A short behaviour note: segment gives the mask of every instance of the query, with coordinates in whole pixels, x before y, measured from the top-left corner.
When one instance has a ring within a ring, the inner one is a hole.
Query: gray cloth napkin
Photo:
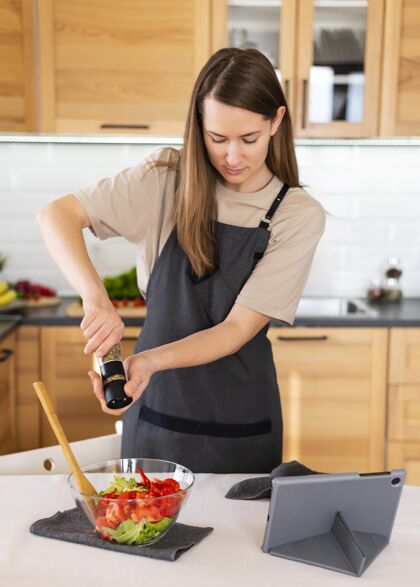
[[[276,477],[289,476],[295,476],[317,474],[319,473],[310,469],[296,460],[284,463],[279,465],[271,471],[270,476],[246,479],[233,485],[226,494],[225,497],[231,499],[238,499],[249,500],[267,498],[271,498],[272,483],[272,479]]]
[[[113,551],[163,560],[174,561],[213,531],[212,527],[198,527],[176,523],[161,540],[149,546],[123,545],[109,542],[103,539],[94,532],[91,525],[82,512],[77,507],[72,509],[57,513],[50,517],[36,521],[30,527],[30,532],[37,535],[60,540],[87,545]]]

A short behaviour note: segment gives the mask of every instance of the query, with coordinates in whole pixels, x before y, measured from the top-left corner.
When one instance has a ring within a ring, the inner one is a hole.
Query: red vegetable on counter
[[[27,300],[35,299],[36,300],[40,299],[40,297],[53,297],[57,295],[57,291],[44,285],[31,282],[28,280],[20,280],[14,285],[14,289],[18,292],[18,297]]]

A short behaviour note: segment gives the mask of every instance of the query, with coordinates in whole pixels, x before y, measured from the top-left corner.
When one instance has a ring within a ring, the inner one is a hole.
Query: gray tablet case
[[[332,474],[318,474],[301,477],[281,477],[273,479],[273,487],[262,550],[273,555],[306,563],[357,576],[361,576],[364,571],[389,542],[405,477],[405,469],[388,472],[362,474],[354,473]]]

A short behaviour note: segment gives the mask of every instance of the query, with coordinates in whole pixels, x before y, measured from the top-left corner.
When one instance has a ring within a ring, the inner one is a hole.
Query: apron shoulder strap
[[[259,224],[259,228],[269,229],[271,222],[273,216],[283,199],[287,192],[289,188],[288,184],[284,184],[265,215],[261,220]],[[256,262],[262,258],[265,250],[259,251],[258,249],[254,254],[254,258],[255,262]]]
[[[268,229],[271,223],[272,218],[277,209],[287,192],[289,188],[288,184],[284,184],[267,212],[260,222],[259,227],[262,228]]]

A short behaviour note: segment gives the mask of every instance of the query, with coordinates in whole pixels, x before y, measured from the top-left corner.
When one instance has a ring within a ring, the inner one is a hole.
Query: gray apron
[[[267,337],[268,324],[237,352],[208,364],[191,367],[166,370],[155,373],[142,396],[123,416],[122,458],[139,457],[157,458],[177,462],[197,473],[268,473],[282,461],[282,419],[279,392],[270,342]],[[193,274],[190,263],[178,243],[175,230],[173,230],[153,268],[147,288],[147,317],[136,345],[136,353],[176,341],[220,323],[227,317],[240,291],[267,247],[270,235],[269,226],[272,217],[289,187],[284,185],[258,227],[248,228],[215,222],[215,246],[217,265],[213,272],[200,279]]]

